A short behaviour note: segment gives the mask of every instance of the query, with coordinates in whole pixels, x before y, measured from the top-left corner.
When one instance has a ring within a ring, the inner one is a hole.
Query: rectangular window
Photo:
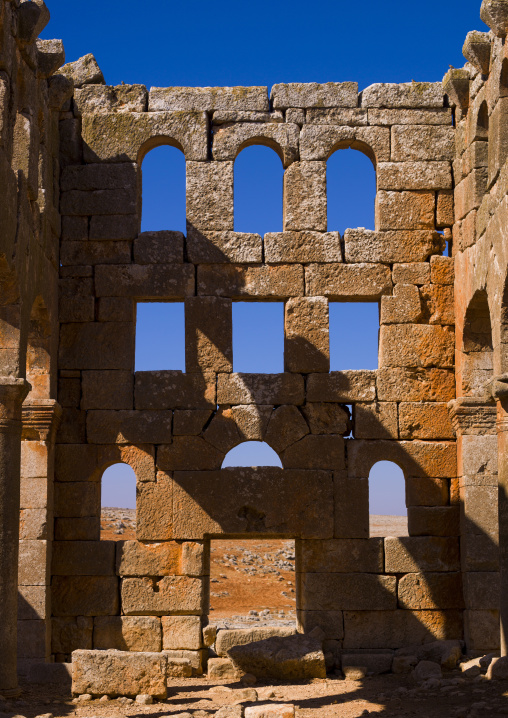
[[[163,303],[151,302],[139,302],[137,305],[135,371],[177,370],[185,372],[185,314],[183,302],[167,302]]]
[[[284,304],[280,302],[234,302],[232,307],[233,325],[233,371],[245,373],[280,373],[284,371]]]
[[[357,370],[373,370],[378,368],[379,314],[379,303],[365,302],[330,302],[329,307],[330,339],[330,371]]]

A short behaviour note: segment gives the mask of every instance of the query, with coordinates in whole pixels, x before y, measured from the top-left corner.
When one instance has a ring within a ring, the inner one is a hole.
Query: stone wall
[[[300,631],[322,626],[332,651],[347,648],[393,648],[430,638],[461,638],[463,604],[459,550],[459,504],[455,441],[446,403],[455,397],[454,358],[453,259],[442,255],[453,224],[452,166],[455,130],[441,84],[373,85],[359,94],[356,83],[292,84],[249,88],[154,88],[97,85],[76,65],[71,68],[77,88],[60,126],[67,160],[61,176],[62,228],[59,399],[64,411],[56,453],[55,540],[52,572],[53,654],[62,661],[76,648],[197,650],[196,665],[201,665],[201,625],[207,623],[210,537],[280,537],[297,539],[297,606]],[[233,164],[240,151],[251,144],[266,144],[278,153],[284,165],[284,231],[263,236],[234,232]],[[274,376],[232,373],[232,302],[248,299],[285,302],[285,371]],[[334,151],[350,147],[366,153],[377,171],[376,230],[327,231],[326,161]],[[187,178],[187,232],[140,232],[141,164],[146,152],[162,143],[176,146],[185,153]],[[329,372],[328,301],[367,301],[380,302],[379,370]],[[186,371],[134,372],[136,301],[185,301]],[[378,460],[395,461],[405,473],[410,537],[399,539],[369,538],[368,474]],[[99,540],[100,484],[103,469],[119,460],[132,465],[137,475],[137,541],[116,544]],[[279,454],[284,468],[220,469],[226,452],[244,440],[264,440]],[[354,438],[345,439],[351,426],[347,405],[353,405]],[[143,641],[136,627],[143,621]]]

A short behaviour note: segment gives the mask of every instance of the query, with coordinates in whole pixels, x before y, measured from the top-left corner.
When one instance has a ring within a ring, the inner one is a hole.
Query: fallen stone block
[[[230,706],[222,706],[215,714],[215,718],[243,718],[244,713],[244,709],[242,705],[234,705]]]
[[[508,656],[501,657],[494,657],[491,662],[487,670],[486,676],[488,680],[508,680]]]
[[[225,658],[228,656],[228,652],[232,647],[244,645],[261,641],[274,637],[282,637],[296,634],[296,629],[291,627],[259,627],[261,628],[233,629],[219,630],[217,633],[215,650],[218,656]]]
[[[468,661],[466,661],[460,664],[460,669],[463,675],[468,678],[474,678],[481,674],[480,660],[479,658],[475,658]]]
[[[296,634],[291,636],[276,636],[249,644],[233,646],[228,650],[228,654],[232,661],[234,666],[245,673],[251,673],[258,678],[274,678],[280,680],[302,680],[310,678],[324,678],[326,674],[325,661],[321,641],[309,635]]]
[[[346,680],[362,680],[366,676],[368,671],[366,666],[356,664],[358,665],[349,665],[343,667],[343,672]],[[360,661],[356,662],[360,664]]]
[[[241,675],[241,671],[235,667],[229,658],[212,658],[208,660],[208,672],[207,676],[209,680],[221,680],[226,679],[237,680]]]
[[[440,664],[443,669],[451,670],[455,668],[462,654],[461,643],[457,640],[445,640],[428,643],[422,646],[419,653],[425,660],[432,661]]]
[[[430,679],[440,679],[442,676],[442,672],[440,664],[430,661],[423,660],[419,662],[415,669],[414,674],[415,679],[417,683],[422,683]]]
[[[167,664],[167,657],[164,653],[146,652],[134,652],[110,650],[101,651],[77,650],[72,653],[72,691],[74,695],[89,693],[93,696],[103,696],[101,695],[134,697],[140,694],[147,694],[163,699],[167,696],[166,680]]]
[[[260,706],[248,706],[245,710],[245,718],[294,718],[295,712],[294,704],[265,704]]]

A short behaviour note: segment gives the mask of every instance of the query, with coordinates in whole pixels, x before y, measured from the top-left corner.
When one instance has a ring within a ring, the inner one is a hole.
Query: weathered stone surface
[[[364,572],[376,574],[383,572],[383,539],[373,538],[369,540],[349,539],[338,539],[323,541],[304,541],[299,546],[299,556],[300,572],[305,573],[347,573]]]
[[[304,273],[301,265],[266,265],[256,266],[225,264],[212,264],[208,265],[199,265],[197,271],[197,295],[214,296],[223,296],[231,298],[251,297],[276,298],[282,299],[293,296],[302,296],[304,292]]]
[[[293,162],[298,159],[298,151],[299,129],[297,125],[292,123],[252,123],[247,122],[219,127],[214,129],[212,151],[214,159],[219,161],[234,160],[242,149],[250,145],[261,144],[272,147],[282,160],[284,167],[288,167]]]
[[[147,616],[99,616],[94,619],[93,649],[107,650],[112,649],[122,651],[142,651],[157,652],[161,650],[161,623],[159,618]]]
[[[331,263],[327,264],[310,264],[305,267],[306,294],[310,296],[325,296],[335,300],[348,301],[368,300],[377,301],[382,295],[391,293],[391,274],[389,268],[381,264],[347,264]]]
[[[342,258],[340,235],[338,232],[288,231],[276,233],[268,233],[264,235],[264,243],[265,261],[272,264],[279,263],[335,262],[340,262]]]
[[[293,627],[261,627],[259,628],[237,629],[222,629],[218,632],[215,647],[217,655],[223,658],[227,657],[229,649],[233,647],[262,641],[275,636],[283,637],[293,635],[297,632]]]
[[[78,367],[83,370],[133,370],[134,323],[126,322],[110,322],[106,323],[84,322],[63,324],[60,333],[59,360],[61,369],[74,369]]]
[[[423,507],[417,506],[408,508],[408,528],[410,536],[459,536],[459,506],[431,507]]]
[[[174,87],[162,88],[152,87],[149,94],[149,111],[154,112],[163,110],[182,111],[204,111],[208,112],[217,110],[254,111],[266,112],[269,108],[267,87],[258,86],[251,87]]]
[[[428,369],[413,367],[391,367],[379,369],[377,373],[377,388],[378,398],[383,401],[448,401],[455,397],[455,382],[454,373],[449,370],[432,368]]]
[[[358,109],[332,108],[309,108],[306,113],[306,122],[309,124],[317,124],[347,126],[364,126],[368,124],[368,117],[367,110]]]
[[[87,84],[80,89],[76,88],[73,97],[73,105],[75,117],[90,113],[103,114],[111,112],[145,112],[148,98],[146,87],[142,85],[126,85],[110,86],[94,84]]]
[[[435,193],[421,190],[410,192],[405,191],[399,192],[379,190],[376,196],[376,225],[379,230],[416,230],[433,229],[435,222]]]
[[[447,327],[403,324],[401,325],[383,325],[380,330],[380,344],[379,351],[380,367],[439,367],[443,368],[452,367],[454,363],[454,333]]]
[[[184,244],[184,237],[181,232],[173,231],[158,231],[156,232],[144,232],[139,234],[133,245],[134,260],[136,264],[162,264],[179,263],[183,262]]]
[[[355,648],[359,645],[363,648],[399,648],[415,644],[420,644],[432,638],[440,640],[458,638],[462,638],[462,624],[461,611],[456,610],[436,611],[412,611],[399,609],[394,611],[344,611],[345,631],[344,648]]]
[[[194,294],[194,269],[193,265],[158,264],[154,265],[100,265],[96,267],[95,280],[96,296],[127,297],[133,297],[139,300],[147,300],[160,298],[169,299],[180,299]]]
[[[237,263],[262,263],[263,243],[260,235],[256,234],[230,231],[201,231],[189,225],[186,242],[188,261],[198,264]]]
[[[399,125],[453,125],[451,108],[444,108],[414,109],[368,109],[368,121],[369,125],[380,125],[384,126]]]
[[[287,448],[282,455],[282,460],[284,468],[301,469],[322,469],[339,470],[344,468],[345,464],[345,453],[344,440],[341,436],[327,435],[317,435],[309,434]]]
[[[398,538],[390,537],[384,539],[385,551],[385,568],[388,573],[406,573],[422,571],[427,572],[447,571],[452,572],[459,570],[459,548],[458,539],[445,537],[402,537]]]
[[[82,371],[82,388],[81,409],[96,409],[128,410],[133,408],[133,395],[134,385],[132,373],[124,371],[104,370],[106,371]]]
[[[372,402],[366,403],[362,402],[356,404],[354,408],[354,419],[355,431],[354,436],[358,439],[395,439],[399,438],[398,433],[397,404],[393,402]]]
[[[452,478],[457,475],[456,447],[454,442],[406,441],[383,441],[357,440],[348,447],[348,472],[350,477],[367,477],[372,466],[379,460],[388,460],[398,464],[403,470],[406,477],[423,477]]]
[[[102,651],[94,651],[78,650],[73,652],[72,659],[72,692],[77,695],[88,693],[94,696],[108,695],[113,697],[120,696],[136,696],[140,694],[147,694],[162,699],[167,697],[166,679],[167,657],[160,653],[119,651],[112,650]]]
[[[454,439],[454,434],[449,415],[446,402],[420,402],[416,403],[402,402],[399,406],[399,426],[401,439]]]
[[[144,615],[161,616],[171,612],[192,613],[201,613],[204,599],[202,583],[201,579],[184,576],[165,576],[159,579],[143,578],[123,578],[121,586],[121,592],[122,610],[125,615]]]
[[[330,538],[333,532],[331,515],[323,509],[332,502],[332,480],[330,472],[281,469],[269,467],[254,468],[229,468],[214,472],[176,472],[174,478],[172,508],[172,530],[175,538],[199,539],[208,534],[264,534],[297,535],[308,538]]]
[[[114,574],[115,542],[111,541],[90,542],[86,541],[54,541],[52,549],[52,575],[57,576],[106,576]]]
[[[480,17],[491,29],[497,37],[504,37],[508,31],[508,10],[506,0],[483,0],[480,11]]]
[[[284,216],[283,225],[285,231],[291,230],[302,231],[308,230],[322,232],[327,231],[326,176],[326,163],[322,161],[302,161],[293,163],[286,171],[284,175],[284,203],[283,212]]]
[[[182,410],[178,409],[174,411],[173,418],[173,433],[175,436],[184,435],[199,435],[212,413],[211,409],[194,409]]]
[[[178,574],[182,573],[181,566],[181,546],[175,542],[143,543],[133,540],[116,542],[116,572],[120,577],[131,576],[137,577],[150,576],[161,576]]]
[[[396,582],[395,577],[363,573],[343,573],[302,573],[300,589],[301,593],[301,605],[303,609],[328,610],[391,610],[397,607]]]
[[[193,297],[187,299],[185,303],[186,361],[186,372],[198,372],[202,371],[227,372],[232,370],[233,361],[232,334],[232,312],[231,301],[220,297]]]
[[[387,263],[422,262],[428,259],[430,255],[442,249],[442,237],[434,232],[426,230],[376,232],[371,230],[359,229],[347,229],[344,235],[345,257],[346,262],[356,263],[361,262],[375,263],[380,262]]]
[[[90,443],[103,444],[121,443],[130,444],[136,441],[159,444],[171,439],[171,421],[172,415],[170,411],[111,411],[95,410],[88,412],[87,420],[87,434]]]
[[[210,658],[208,661],[208,672],[207,676],[209,680],[237,680],[242,676],[242,671],[236,668],[229,658]],[[229,710],[225,718],[236,718],[238,713],[229,714]],[[238,716],[241,718],[241,710]],[[220,713],[224,708],[218,710]]]
[[[430,264],[422,262],[420,263],[396,263],[393,265],[392,274],[394,283],[424,285],[430,281]]]
[[[311,402],[340,402],[347,403],[361,401],[373,401],[376,397],[376,372],[364,370],[349,370],[351,371],[331,372],[327,374],[311,374],[307,381],[307,400]]]
[[[325,84],[311,83],[299,83],[277,84],[272,87],[270,96],[274,109],[298,108],[327,107],[356,108],[358,101],[358,84],[353,82],[344,82],[340,83],[330,82]]]
[[[217,381],[217,404],[303,404],[304,398],[304,385],[302,376],[288,373],[267,375],[259,374],[244,374],[235,373],[231,374],[219,374]]]
[[[325,663],[320,641],[313,637],[297,634],[293,636],[269,638],[258,642],[234,646],[228,650],[228,654],[235,667],[258,678],[273,678],[281,680],[303,680],[311,678],[324,678],[326,674]]]
[[[346,408],[334,403],[307,403],[301,409],[306,419],[312,434],[328,434],[349,435],[351,428],[351,419]]]
[[[452,127],[439,127],[427,126],[423,127],[395,126],[392,130],[392,143],[391,158],[393,162],[450,161],[454,159],[454,132]]]
[[[285,369],[290,372],[310,373],[320,371],[329,372],[329,340],[328,329],[329,325],[328,308],[328,301],[322,297],[306,297],[304,298],[290,298],[285,305],[285,346],[284,355]]]
[[[397,84],[387,83],[372,84],[361,92],[361,106],[368,108],[442,108],[444,104],[444,94],[440,83],[426,83],[413,82]]]
[[[492,680],[508,680],[508,656],[503,657],[494,657],[491,662],[487,670],[487,679]]]
[[[439,190],[452,188],[451,164],[447,162],[430,162],[408,161],[406,162],[379,162],[377,169],[377,175],[378,189],[389,190]]]
[[[279,703],[277,704],[266,704],[258,706],[246,706],[245,711],[245,718],[294,718],[295,712],[295,708],[293,704],[283,704]],[[226,717],[220,716],[220,718],[230,718]]]
[[[433,284],[448,285],[454,285],[454,263],[453,258],[449,257],[435,256],[431,258],[431,280]]]
[[[408,573],[400,579],[397,589],[399,606],[408,609],[440,609],[463,608],[464,604],[462,594],[462,582],[460,573],[439,573]]]
[[[200,437],[194,436],[179,436],[174,438],[171,444],[164,444],[159,447],[157,455],[157,463],[159,468],[166,471],[193,470],[211,470],[220,468],[225,454]]]
[[[272,410],[264,440],[279,454],[289,446],[300,440],[309,433],[309,428],[299,410],[294,405],[282,405]]]
[[[60,68],[59,73],[72,80],[75,88],[79,88],[85,85],[100,85],[105,84],[103,75],[93,55],[90,53],[73,62],[67,64]]]
[[[135,409],[140,410],[188,409],[210,409],[216,406],[214,380],[211,375],[200,373],[191,374],[178,371],[165,370],[157,371],[135,372]]]
[[[188,234],[189,229],[215,231],[233,230],[233,161],[215,162],[192,162],[186,161],[186,211]]]
[[[54,616],[90,616],[115,615],[119,609],[118,582],[117,577],[101,576],[55,576],[52,581],[51,591],[52,595],[52,611]]]
[[[186,649],[187,650],[198,650],[202,647],[201,624],[201,618],[198,616],[164,616],[162,619],[163,641],[163,646],[164,650]]]
[[[415,669],[414,673],[415,679],[417,683],[422,683],[430,679],[434,678],[441,679],[442,673],[441,667],[437,662],[423,660],[418,663]]]
[[[51,618],[51,650],[53,653],[68,654],[77,649],[92,649],[93,623],[93,617],[78,616],[69,618],[55,617]]]

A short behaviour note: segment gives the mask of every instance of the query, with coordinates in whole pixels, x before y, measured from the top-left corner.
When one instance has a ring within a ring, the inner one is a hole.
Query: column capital
[[[25,379],[19,378],[0,376],[0,426],[9,424],[13,421],[20,421],[22,403],[32,386]]]
[[[468,435],[476,435],[495,434],[496,430],[496,408],[494,400],[482,397],[461,397],[451,400],[447,405],[452,425],[455,431],[457,436]]]
[[[34,440],[49,443],[53,442],[61,419],[62,409],[56,400],[47,399],[43,400],[26,400],[22,407],[22,440]]]

